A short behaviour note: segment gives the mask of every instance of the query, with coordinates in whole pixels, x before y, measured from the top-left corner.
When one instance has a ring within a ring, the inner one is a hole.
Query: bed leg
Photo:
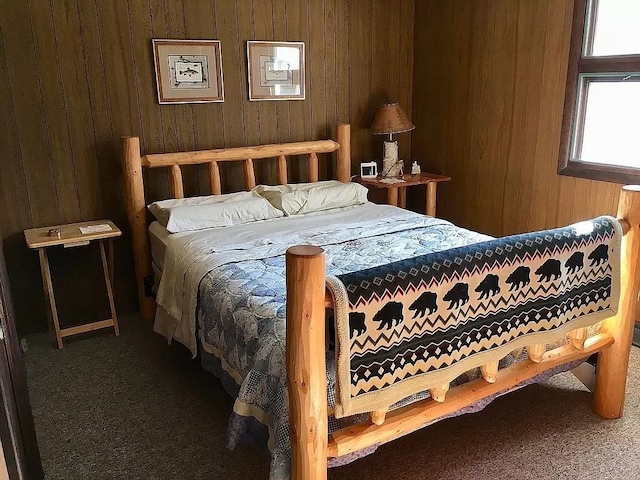
[[[145,202],[139,137],[122,137],[123,168],[125,181],[126,207],[133,247],[136,280],[141,318],[152,319],[155,314],[155,300],[147,293],[146,279],[151,277],[152,273],[146,215],[146,206]]]
[[[618,218],[627,222],[630,228],[622,240],[621,257],[621,288],[619,309],[617,315],[602,322],[602,331],[613,336],[615,343],[606,349],[599,353],[596,377],[596,388],[594,398],[594,409],[596,413],[605,418],[620,418],[623,413],[625,397],[626,381],[633,329],[633,324],[636,317],[638,294],[640,287],[640,186],[625,186],[621,191],[618,209]]]
[[[286,358],[292,452],[291,465],[291,480],[323,480],[327,478],[327,457],[328,425],[326,392],[327,388],[325,354],[325,258],[322,248],[311,246],[296,246],[288,249],[286,256],[286,287],[287,295],[286,316]]]

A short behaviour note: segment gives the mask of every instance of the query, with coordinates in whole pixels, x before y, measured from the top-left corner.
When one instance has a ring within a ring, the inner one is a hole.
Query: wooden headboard
[[[126,207],[133,247],[137,288],[140,307],[140,315],[147,320],[154,317],[156,304],[151,291],[153,282],[147,216],[147,203],[145,199],[143,176],[143,168],[169,168],[170,188],[171,198],[184,198],[184,192],[181,167],[185,165],[207,164],[209,169],[211,193],[215,195],[221,195],[220,162],[243,162],[245,187],[248,191],[256,185],[254,161],[277,158],[278,183],[287,184],[287,156],[308,156],[309,183],[318,181],[318,154],[335,152],[335,179],[345,182],[350,181],[351,169],[350,138],[350,124],[339,124],[337,128],[337,142],[330,140],[323,140],[197,151],[141,155],[139,137],[122,137],[123,172],[126,196]]]

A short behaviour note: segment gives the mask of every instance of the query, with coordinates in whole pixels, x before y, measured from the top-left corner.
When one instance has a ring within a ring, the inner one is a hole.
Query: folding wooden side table
[[[63,338],[69,336],[113,326],[116,336],[120,335],[114,302],[113,291],[114,280],[113,275],[113,264],[114,260],[113,247],[113,238],[120,236],[122,233],[114,223],[108,220],[95,221],[30,229],[24,231],[27,246],[32,249],[37,249],[39,253],[44,292],[50,306],[49,319],[53,324],[59,349],[63,349]],[[99,241],[100,251],[111,315],[110,319],[75,326],[61,329],[59,324],[47,252],[47,247],[62,246],[66,248],[89,245],[93,241]],[[108,240],[109,255],[108,259],[105,250],[105,240]]]

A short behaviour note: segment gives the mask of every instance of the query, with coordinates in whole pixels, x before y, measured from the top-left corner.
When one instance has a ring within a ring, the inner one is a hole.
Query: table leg
[[[398,206],[398,189],[397,187],[387,188],[387,203],[390,205],[394,206]]]
[[[400,187],[398,188],[399,192],[399,205],[402,209],[406,208],[406,198],[407,188],[405,187]]]
[[[108,249],[109,253],[108,255],[109,263],[109,268],[110,280],[112,292],[115,290],[114,275],[115,270],[114,269],[114,255],[113,238],[108,239]]]
[[[53,322],[57,344],[59,349],[63,348],[62,336],[61,335],[57,311],[53,289],[47,252],[45,248],[39,248],[39,256],[45,296],[49,303],[51,319]]]
[[[429,182],[426,186],[426,214],[435,218],[436,214],[436,192],[437,182]]]
[[[118,336],[119,334],[119,327],[115,307],[112,286],[112,279],[105,252],[104,240],[99,241],[102,263],[104,272],[105,280],[109,302],[111,314],[115,335]]]

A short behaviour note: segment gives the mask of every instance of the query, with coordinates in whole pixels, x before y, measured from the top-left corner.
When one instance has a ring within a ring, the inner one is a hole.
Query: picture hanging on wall
[[[224,102],[224,95],[220,41],[216,40],[184,40],[152,39],[153,47],[157,87],[159,104]]]
[[[275,100],[305,100],[305,58],[303,42],[283,42],[247,41],[247,48],[249,96],[250,101]]]

